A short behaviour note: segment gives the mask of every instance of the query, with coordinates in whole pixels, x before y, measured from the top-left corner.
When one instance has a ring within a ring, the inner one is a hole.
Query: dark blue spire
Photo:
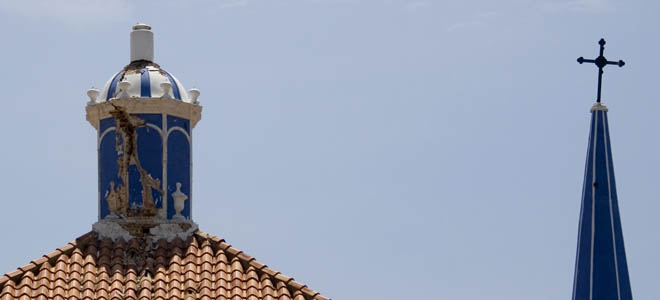
[[[586,163],[579,228],[573,294],[572,300],[632,300],[632,296],[627,264],[619,210],[616,189],[610,142],[607,109],[603,104],[595,103],[591,110],[592,115],[588,150]]]

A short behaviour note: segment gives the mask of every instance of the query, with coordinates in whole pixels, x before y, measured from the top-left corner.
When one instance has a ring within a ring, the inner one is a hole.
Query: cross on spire
[[[600,55],[595,59],[585,59],[582,57],[577,58],[577,62],[581,64],[585,62],[589,63],[593,63],[599,68],[598,75],[598,82],[597,99],[597,103],[600,103],[601,99],[601,91],[603,68],[609,64],[613,65],[617,65],[622,68],[625,64],[624,60],[620,60],[617,62],[613,61],[609,61],[603,56],[605,41],[602,37],[599,42],[600,48]]]

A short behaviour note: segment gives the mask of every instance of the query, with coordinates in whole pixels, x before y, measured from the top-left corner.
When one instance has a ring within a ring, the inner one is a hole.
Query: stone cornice
[[[123,107],[129,114],[154,113],[160,114],[162,113],[187,119],[191,121],[191,128],[194,128],[197,123],[201,118],[202,107],[198,105],[187,103],[177,100],[172,99],[137,98],[117,99],[86,106],[86,118],[90,123],[94,127],[98,130],[100,120],[111,117],[110,112],[115,109],[111,104]]]

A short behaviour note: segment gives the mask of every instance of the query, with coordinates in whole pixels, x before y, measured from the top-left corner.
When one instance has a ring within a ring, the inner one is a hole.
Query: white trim
[[[609,151],[607,143],[608,143],[608,132],[605,132],[606,128],[604,112],[602,112],[603,116],[604,143],[605,149],[606,168],[607,172],[608,186],[608,190],[609,206],[612,235],[612,240],[614,255],[614,262],[616,275],[617,295],[617,299],[621,300],[620,285],[619,276],[618,261],[616,245],[616,240],[614,223],[613,208],[611,185],[609,165],[610,165]]]
[[[183,133],[186,137],[189,143],[190,146],[191,142],[191,137],[182,127],[178,126],[174,126],[174,127],[168,129],[167,133],[168,137],[174,131],[179,131]]]
[[[98,220],[101,220],[102,208],[101,210],[102,205],[101,201],[103,200],[103,191],[101,190],[102,186],[101,185],[101,178],[100,174],[102,166],[101,165],[101,160],[100,145],[105,135],[112,131],[116,131],[116,127],[112,126],[104,130],[99,136],[97,140],[97,158],[98,188]]]
[[[162,184],[163,188],[163,201],[162,208],[165,213],[165,219],[167,219],[168,200],[167,179],[167,174],[168,150],[167,146],[168,142],[168,134],[163,134],[163,146],[162,150],[163,150],[162,160],[163,180]],[[167,113],[162,113],[163,132],[168,132],[167,125]]]
[[[574,272],[574,280],[573,289],[572,300],[576,299],[578,272],[579,268],[581,243],[583,243],[581,236],[583,225],[583,214],[585,202],[585,197],[584,199],[586,189],[587,179],[587,175],[589,171],[588,164],[589,163],[585,163],[585,168],[583,180],[583,187],[581,199],[580,212],[579,216],[578,237],[577,241],[578,241],[576,253],[576,260]],[[593,134],[591,122],[592,122],[590,119],[590,133]],[[587,153],[587,160],[590,150],[588,146]]]
[[[192,220],[193,216],[193,200],[192,202],[193,196],[192,176],[193,174],[193,160],[192,141],[192,131],[189,137],[189,166],[190,164],[189,171],[189,194],[188,201],[190,209],[189,212],[189,220]]]
[[[116,130],[116,127],[112,126],[112,127],[107,128],[100,136],[97,141],[97,148],[100,152],[100,144],[102,140],[105,136],[107,134],[111,131]],[[100,156],[99,157],[100,159]]]
[[[149,127],[153,128],[154,129],[158,132],[161,137],[162,140],[163,135],[163,131],[159,127],[155,125],[150,123],[146,123],[146,126]]]
[[[100,174],[101,170],[100,153],[100,134],[97,130],[97,178],[98,202],[97,200],[98,206],[98,212],[97,219],[101,221],[101,178]]]
[[[166,140],[164,136],[164,130],[163,130],[159,127],[153,124],[146,122],[146,126],[154,129],[158,132],[161,138],[161,142],[163,155],[165,155],[166,150],[166,146],[165,144]],[[162,183],[160,184],[164,185],[166,173],[163,169],[162,174]],[[166,190],[163,190],[163,195],[167,194]],[[164,197],[162,201],[166,200]],[[162,166],[161,164],[161,168],[164,169],[164,168]],[[162,125],[166,127],[166,124]],[[163,207],[167,207],[164,204]],[[162,165],[162,160],[161,159],[161,163]]]
[[[589,299],[592,300],[593,298],[593,275],[594,253],[595,227],[595,188],[594,184],[596,179],[595,175],[596,167],[596,156],[597,142],[598,128],[597,130],[598,122],[598,114],[594,113],[593,141],[592,164],[592,181],[591,179],[592,196],[591,226],[590,263],[590,268]]]
[[[179,100],[151,98],[131,98],[129,99],[114,99],[92,105],[86,106],[86,118],[92,126],[98,129],[98,120],[107,118],[111,116],[110,112],[114,110],[113,104],[124,107],[131,114],[158,114],[165,113],[169,115],[186,119],[190,121],[190,129],[194,128],[197,123],[201,118],[202,107],[198,105],[183,102]]]
[[[591,112],[600,111],[608,112],[608,108],[603,104],[599,102],[597,102],[593,104],[591,108]]]
[[[188,202],[190,207],[189,218],[191,221],[192,219],[192,164],[192,138],[182,127],[178,126],[172,126],[174,127],[168,129],[167,131],[167,135],[168,139],[170,134],[175,131],[179,131],[182,132],[187,139],[189,146],[189,180],[188,184],[189,188],[189,200]]]

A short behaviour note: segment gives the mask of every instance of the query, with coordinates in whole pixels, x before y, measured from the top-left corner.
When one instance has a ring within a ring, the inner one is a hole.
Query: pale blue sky
[[[0,79],[3,116],[0,120],[0,148],[3,240],[0,273],[8,272],[88,232],[97,217],[97,157],[94,130],[85,120],[86,89],[100,86],[129,61],[129,28],[138,21],[151,24],[155,33],[156,62],[179,78],[187,88],[198,87],[204,116],[194,131],[194,218],[202,230],[225,238],[230,244],[336,300],[367,299],[569,299],[571,294],[581,190],[591,105],[595,98],[597,68],[576,63],[577,56],[596,57],[600,37],[607,39],[606,58],[627,61],[625,68],[606,67],[602,100],[609,106],[613,153],[631,281],[635,299],[657,299],[660,265],[658,174],[660,167],[657,114],[660,104],[657,94],[659,1],[576,0],[532,1],[283,0],[185,1],[0,1]]]

